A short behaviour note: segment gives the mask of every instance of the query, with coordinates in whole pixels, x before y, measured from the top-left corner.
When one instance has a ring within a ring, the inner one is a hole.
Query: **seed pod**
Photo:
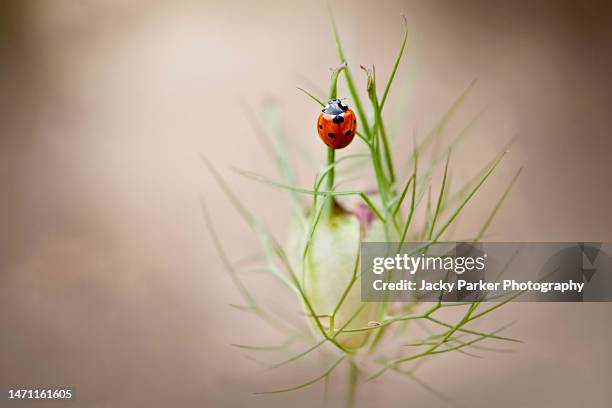
[[[321,319],[324,325],[328,326],[329,320],[351,280],[359,254],[360,232],[361,227],[358,219],[350,213],[336,212],[330,217],[323,217],[319,223],[312,238],[311,246],[303,263],[302,256],[306,243],[305,237],[307,232],[298,227],[293,229],[290,240],[293,248],[291,252],[294,267],[301,272],[301,278],[305,294],[308,298],[317,316],[326,316]],[[358,280],[352,287],[335,316],[334,323],[336,330],[342,327],[361,306],[360,297],[360,285]],[[360,347],[365,341],[369,332],[344,333],[339,335],[337,339],[343,346],[350,348]],[[351,322],[349,328],[365,327],[369,321],[375,319],[375,309],[373,304],[367,304],[364,308]]]

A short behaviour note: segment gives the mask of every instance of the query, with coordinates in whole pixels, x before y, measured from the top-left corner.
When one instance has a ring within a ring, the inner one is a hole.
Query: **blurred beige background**
[[[204,229],[199,200],[204,196],[232,256],[240,258],[256,251],[256,241],[211,180],[199,156],[211,158],[248,202],[280,237],[291,213],[284,195],[242,179],[227,170],[232,165],[273,176],[273,169],[241,106],[257,108],[274,100],[279,107],[286,134],[313,158],[323,157],[322,147],[312,129],[317,108],[294,88],[326,89],[330,67],[337,64],[325,2],[259,1],[210,2],[206,1],[35,0],[2,2],[0,9],[0,195],[0,386],[69,384],[77,387],[78,407],[310,406],[323,404],[322,386],[282,396],[254,396],[252,392],[294,384],[321,371],[316,358],[290,369],[267,371],[230,343],[273,344],[281,339],[257,320],[228,306],[240,302]],[[516,241],[612,240],[612,80],[612,10],[606,2],[524,1],[332,1],[351,65],[375,63],[382,78],[388,74],[402,35],[401,12],[407,16],[411,31],[409,47],[389,103],[388,116],[397,139],[404,142],[415,129],[424,133],[474,77],[479,84],[448,130],[458,130],[485,106],[489,109],[454,158],[456,179],[468,177],[515,135],[519,137],[499,172],[467,211],[456,233],[470,233],[518,167],[525,166],[522,176],[492,227],[490,239]],[[611,304],[515,304],[504,308],[493,319],[493,325],[518,320],[508,333],[525,341],[513,354],[489,354],[482,360],[456,354],[435,360],[423,368],[422,378],[466,405],[508,407],[609,407],[612,399]],[[438,398],[407,379],[389,376],[360,389],[360,406],[444,406]],[[303,183],[310,183],[316,169],[293,150]],[[339,374],[332,383],[330,407],[340,400],[344,378]],[[272,298],[274,288],[261,283],[257,292]],[[278,356],[263,355],[261,361],[278,361]],[[364,78],[353,69],[362,87]]]

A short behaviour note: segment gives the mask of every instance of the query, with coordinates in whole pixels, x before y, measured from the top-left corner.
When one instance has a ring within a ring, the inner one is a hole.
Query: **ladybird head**
[[[349,109],[347,105],[343,103],[340,99],[333,99],[335,100],[330,100],[327,104],[322,110],[324,113],[335,116],[341,114],[345,112]]]

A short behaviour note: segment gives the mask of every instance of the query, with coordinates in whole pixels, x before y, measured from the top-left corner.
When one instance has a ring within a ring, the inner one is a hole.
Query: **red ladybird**
[[[334,149],[340,149],[345,147],[351,143],[355,135],[356,129],[356,117],[353,111],[339,99],[335,99],[328,102],[328,103],[322,111],[318,118],[317,125],[318,134],[325,144]]]

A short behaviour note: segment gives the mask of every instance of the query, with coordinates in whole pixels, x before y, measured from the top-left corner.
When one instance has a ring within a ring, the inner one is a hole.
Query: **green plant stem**
[[[327,182],[326,186],[328,191],[332,191],[334,182],[335,174],[335,168],[333,165],[335,161],[335,149],[331,147],[327,147],[327,166],[329,169],[326,180]],[[345,62],[332,71],[332,74],[330,83],[329,100],[337,99],[337,83],[339,75],[347,66]],[[328,211],[329,215],[331,216],[334,204],[334,200],[332,199],[329,204]]]
[[[327,150],[327,166],[330,166],[328,174],[326,179],[327,185],[326,191],[332,191],[334,182],[335,174],[335,166],[334,168],[333,164],[335,161],[335,149],[328,147]]]
[[[378,118],[376,118],[374,128],[373,136],[374,138],[370,147],[373,166],[379,190],[380,197],[383,207],[384,216],[385,220],[389,221],[393,215],[390,213],[388,183],[383,168],[382,161],[381,163],[382,156],[380,152],[379,140],[377,136]],[[381,328],[375,331],[374,336],[370,337],[369,351],[373,350],[381,338],[385,328]],[[381,302],[379,306],[378,315],[378,319],[380,320],[385,316],[388,306],[388,302]],[[383,228],[386,242],[390,242],[389,222],[385,222]],[[369,92],[372,84],[371,78],[369,73],[367,70],[369,78],[368,83]],[[374,98],[370,98],[374,106],[376,98],[374,93]]]
[[[387,168],[389,179],[389,184],[392,185],[395,181],[395,177],[394,168],[386,132],[382,118],[381,110],[376,91],[376,82],[375,69],[373,66],[372,72],[364,68],[368,75],[368,94],[374,110],[375,121],[373,133],[375,138],[379,136],[382,142],[383,152]]]
[[[383,123],[381,114],[380,109],[376,109],[377,120],[379,123],[379,129],[384,151],[386,164],[387,164],[387,168],[389,173],[389,183],[392,185],[395,181],[395,175],[393,163],[390,149],[387,137],[385,128]]]
[[[371,152],[373,165],[379,189],[380,198],[383,206],[384,216],[387,221],[392,220],[393,216],[390,211],[390,200],[393,193],[390,189],[395,179],[392,161],[379,107],[378,98],[376,92],[376,80],[374,67],[372,70],[362,66],[367,75],[367,90],[369,98],[374,109],[375,119],[372,133],[373,137],[371,145]],[[370,341],[369,349],[373,350],[382,337],[384,330],[381,326],[374,334]],[[378,319],[381,320],[386,314],[388,307],[388,302],[384,301],[380,303],[378,314]],[[390,241],[389,223],[386,222],[383,224],[386,243]],[[389,179],[388,180],[383,167],[383,152],[387,167]],[[383,149],[382,154],[380,147],[381,141]],[[395,223],[397,232],[399,232],[399,228]]]
[[[345,71],[345,79],[351,95],[362,126],[363,126],[366,138],[370,141],[372,140],[372,136],[370,130],[366,114],[358,94],[349,67]],[[340,61],[345,65],[347,60],[341,43],[340,38],[334,16],[330,9],[329,11],[338,54]]]
[[[359,372],[358,368],[354,361],[351,360],[349,367],[349,382],[348,386],[347,407],[350,408],[354,408],[356,399],[358,382]]]
[[[342,64],[333,70],[331,80],[329,95],[329,100],[332,100],[337,99],[337,81],[340,73],[347,68],[347,66],[346,62],[343,62]]]

